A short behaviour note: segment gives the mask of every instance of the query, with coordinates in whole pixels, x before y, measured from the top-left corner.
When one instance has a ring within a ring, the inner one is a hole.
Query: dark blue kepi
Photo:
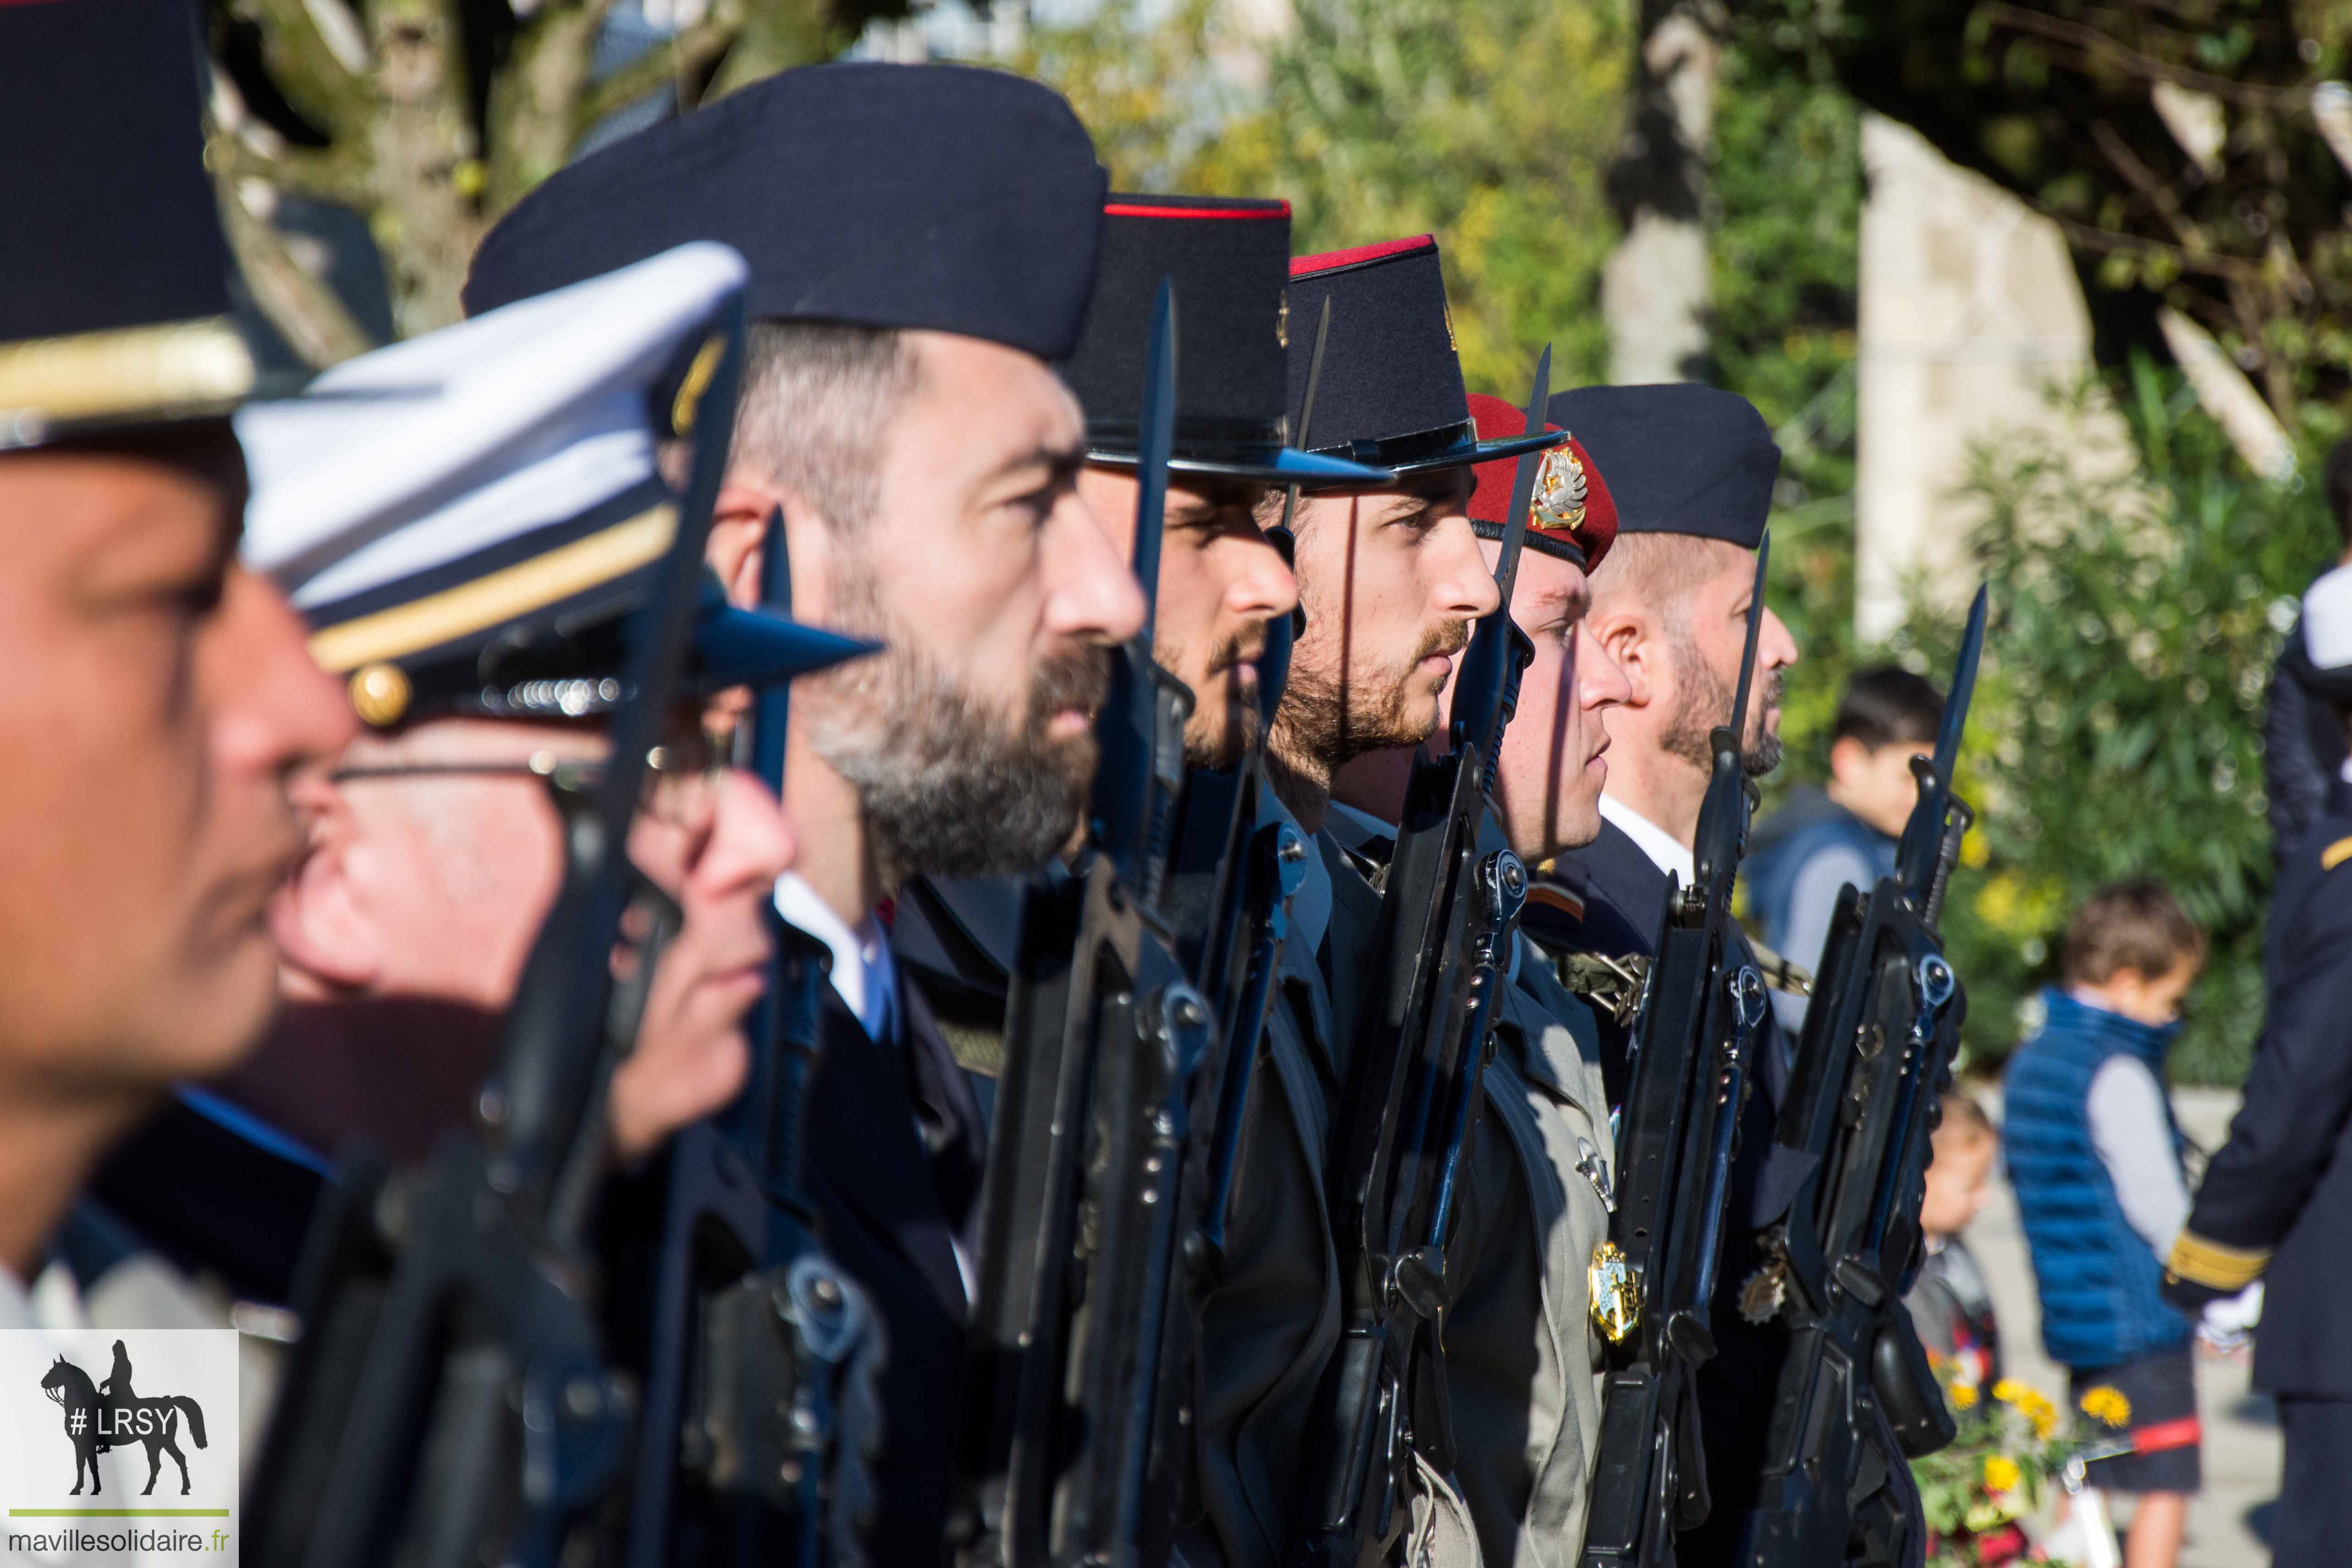
[[[946,331],[1002,343],[1056,361],[1076,346],[1092,283],[1108,179],[1076,114],[1052,89],[1003,72],[955,66],[846,62],[789,70],[604,148],[548,178],[502,219],[478,249],[463,296],[469,315],[587,278],[698,238],[730,244],[750,263],[748,307],[751,318]]]
[[[1482,443],[1468,402],[1448,312],[1436,242],[1426,235],[1297,259],[1291,265],[1290,310],[1294,322],[1315,323],[1327,298],[1332,302],[1331,326],[1311,429],[1301,439],[1309,449],[1407,475],[1472,465],[1558,445],[1566,436],[1554,430]],[[1291,407],[1303,399],[1313,350],[1313,329],[1291,332],[1287,359]]]
[[[1290,425],[1286,354],[1295,328],[1287,297],[1291,215],[1287,202],[1214,197],[1112,194],[1107,204],[1097,279],[1083,333],[1064,374],[1087,412],[1088,461],[1120,467],[1136,463],[1150,317],[1162,278],[1171,284],[1181,322],[1171,473],[1298,485],[1307,489],[1360,488],[1390,482],[1389,471],[1296,449]]]
[[[1769,517],[1781,454],[1761,415],[1745,397],[1719,389],[1693,383],[1589,386],[1558,393],[1548,403],[1549,420],[1571,430],[1605,474],[1618,509],[1619,533],[1662,532],[1722,539],[1751,550],[1759,547]]]

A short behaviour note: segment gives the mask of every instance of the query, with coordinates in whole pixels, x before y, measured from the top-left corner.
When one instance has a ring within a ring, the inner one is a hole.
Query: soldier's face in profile
[[[273,588],[235,564],[245,488],[242,462],[225,425],[208,423],[173,434],[0,455],[0,527],[11,546],[11,570],[0,578],[0,654],[13,676],[0,686],[0,744],[12,760],[0,778],[0,991],[8,997],[0,1061],[11,1096],[141,1095],[226,1068],[254,1042],[270,1013],[275,960],[265,909],[302,842],[284,787],[294,768],[341,748],[352,724],[341,693],[308,656],[303,625]]]
[[[1154,626],[1155,659],[1192,690],[1195,704],[1185,735],[1187,760],[1199,767],[1226,767],[1235,762],[1259,726],[1258,661],[1265,652],[1266,622],[1296,607],[1298,591],[1291,569],[1258,525],[1255,513],[1266,487],[1259,483],[1174,476],[1167,493]],[[1124,555],[1132,558],[1139,484],[1133,469],[1089,465],[1080,478],[1080,492]]]
[[[1593,841],[1600,831],[1599,800],[1607,779],[1605,710],[1627,700],[1627,679],[1585,624],[1591,597],[1584,570],[1570,561],[1528,549],[1521,554],[1514,587],[1512,616],[1535,646],[1523,677],[1516,714],[1505,733],[1497,775],[1497,801],[1513,849],[1531,864]],[[1499,557],[1499,543],[1482,541],[1482,552],[1490,564]]]
[[[1667,705],[1672,717],[1660,740],[1663,748],[1705,770],[1711,766],[1710,733],[1715,727],[1728,724],[1735,706],[1748,613],[1754,585],[1755,554],[1726,541],[1696,538],[1680,542],[1708,554],[1716,568],[1685,591],[1670,623],[1676,634],[1667,664],[1675,685]],[[1743,747],[1748,772],[1758,776],[1770,772],[1780,759],[1780,698],[1787,669],[1800,653],[1784,622],[1767,608],[1760,625]]]
[[[1465,510],[1473,480],[1465,467],[1437,473],[1390,490],[1350,497],[1302,499],[1297,515],[1297,574],[1308,623],[1297,646],[1274,737],[1276,752],[1313,761],[1318,772],[1375,750],[1419,744],[1441,721],[1440,695],[1450,678],[1453,657],[1466,645],[1474,621],[1496,608],[1499,595]]]
[[[979,874],[1030,868],[1052,854],[1074,831],[1096,762],[1092,724],[1106,688],[1109,649],[1141,628],[1144,604],[1126,561],[1076,490],[1085,432],[1075,399],[1043,362],[1006,347],[947,333],[910,332],[921,375],[886,434],[875,513],[862,526],[836,532],[813,566],[824,590],[806,619],[884,642],[886,651],[803,682],[794,702],[821,756],[856,786],[885,876]],[[799,604],[803,555],[795,539],[795,604]]]

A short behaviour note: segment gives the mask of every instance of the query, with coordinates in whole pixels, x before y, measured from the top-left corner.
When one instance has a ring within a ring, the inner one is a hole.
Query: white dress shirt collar
[[[1670,833],[1606,792],[1600,799],[1600,809],[1603,818],[1625,832],[1662,872],[1672,873],[1686,887],[1696,875],[1693,851],[1677,841]]]
[[[854,930],[800,877],[787,871],[776,883],[775,901],[778,911],[789,924],[824,944],[831,952],[830,979],[837,994],[871,1039],[884,1043],[896,1039],[896,974],[888,940],[878,920],[870,912]]]

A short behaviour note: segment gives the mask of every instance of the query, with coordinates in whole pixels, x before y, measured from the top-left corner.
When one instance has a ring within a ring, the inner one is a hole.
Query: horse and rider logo
[[[204,1413],[196,1400],[180,1395],[141,1398],[133,1389],[131,1364],[123,1341],[116,1340],[110,1374],[102,1385],[94,1386],[88,1375],[60,1354],[42,1379],[41,1389],[64,1413],[64,1429],[76,1452],[76,1479],[70,1496],[82,1494],[85,1469],[92,1496],[101,1491],[97,1455],[115,1448],[144,1444],[150,1467],[149,1480],[142,1495],[152,1494],[163,1454],[169,1454],[181,1469],[183,1496],[190,1492],[188,1466],[176,1439],[183,1415],[197,1448],[207,1448]]]

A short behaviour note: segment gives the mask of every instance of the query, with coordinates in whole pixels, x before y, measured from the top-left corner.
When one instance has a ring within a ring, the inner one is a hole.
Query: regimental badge
[[[1744,1320],[1755,1325],[1768,1322],[1779,1312],[1786,1293],[1786,1265],[1776,1256],[1751,1273],[1742,1284],[1738,1308]]]
[[[1586,516],[1588,483],[1585,468],[1572,450],[1564,444],[1547,452],[1538,472],[1532,502],[1535,527],[1571,532],[1582,526]]]
[[[1595,1325],[1612,1344],[1623,1343],[1640,1322],[1641,1288],[1622,1250],[1612,1241],[1604,1239],[1594,1248],[1588,1269],[1588,1285],[1591,1314]]]

